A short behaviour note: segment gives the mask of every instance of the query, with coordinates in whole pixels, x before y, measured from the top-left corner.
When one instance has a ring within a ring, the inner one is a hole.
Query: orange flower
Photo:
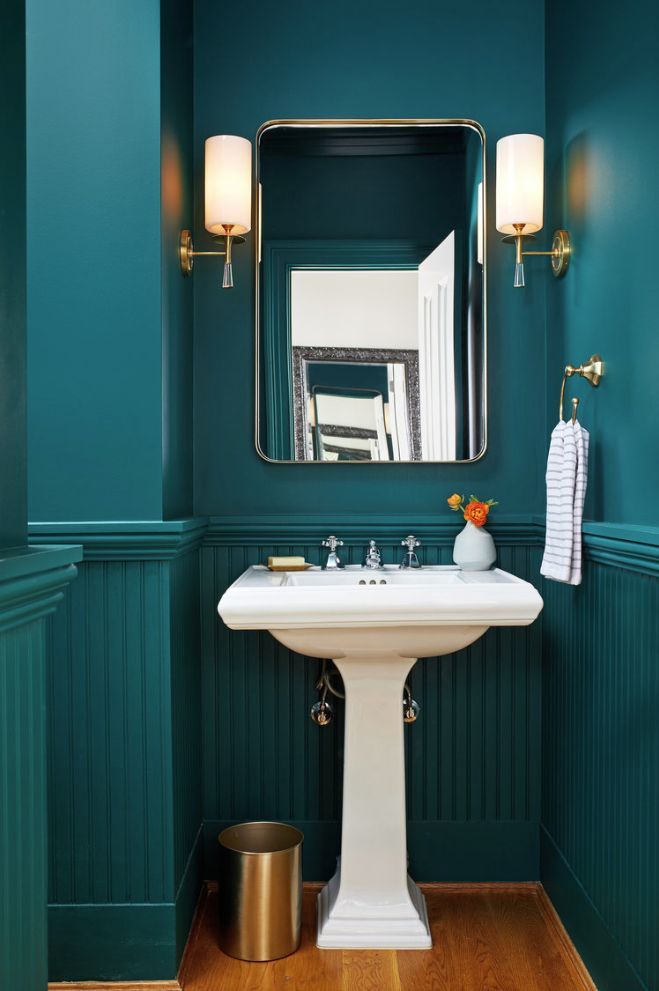
[[[471,500],[466,506],[464,510],[464,520],[472,522],[476,527],[481,527],[487,522],[490,506],[486,503],[474,500]]]
[[[458,509],[463,500],[462,496],[456,493],[450,496],[447,500],[449,507],[454,510]]]

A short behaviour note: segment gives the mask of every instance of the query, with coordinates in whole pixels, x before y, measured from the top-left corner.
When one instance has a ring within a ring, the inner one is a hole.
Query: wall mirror
[[[449,462],[477,460],[484,452],[486,440],[486,315],[484,239],[485,135],[474,120],[435,120],[381,121],[270,121],[259,129],[256,156],[258,208],[256,212],[257,450],[271,461],[343,463],[388,462]]]

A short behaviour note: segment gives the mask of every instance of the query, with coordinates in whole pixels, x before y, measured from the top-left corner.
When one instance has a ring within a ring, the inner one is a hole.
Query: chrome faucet
[[[407,551],[403,560],[400,565],[401,570],[410,568],[417,569],[422,567],[415,552],[415,548],[419,547],[421,543],[414,535],[410,535],[401,541],[401,545],[407,547]]]
[[[375,540],[370,539],[365,559],[363,563],[363,568],[374,570],[383,568],[380,550]]]
[[[345,567],[336,552],[336,548],[343,546],[343,541],[333,535],[331,535],[322,542],[321,546],[329,548],[329,553],[326,561],[322,568],[324,570],[334,570],[341,569]]]

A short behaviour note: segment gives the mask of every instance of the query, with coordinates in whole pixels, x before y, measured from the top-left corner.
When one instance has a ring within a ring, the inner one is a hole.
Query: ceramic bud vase
[[[453,560],[463,571],[484,571],[490,569],[496,560],[496,550],[493,538],[485,528],[475,526],[471,521],[467,521],[465,527],[457,536],[454,545]]]

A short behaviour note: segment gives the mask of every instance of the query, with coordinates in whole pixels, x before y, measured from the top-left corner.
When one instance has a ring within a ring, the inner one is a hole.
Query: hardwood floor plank
[[[596,991],[542,888],[536,884],[514,885],[436,885],[421,886],[426,896],[433,937],[433,950],[411,951],[358,951],[320,950],[315,947],[316,899],[319,885],[304,885],[301,942],[299,952],[270,963],[248,963],[225,956],[217,945],[217,892],[211,888],[199,914],[199,922],[179,979],[184,991]]]

